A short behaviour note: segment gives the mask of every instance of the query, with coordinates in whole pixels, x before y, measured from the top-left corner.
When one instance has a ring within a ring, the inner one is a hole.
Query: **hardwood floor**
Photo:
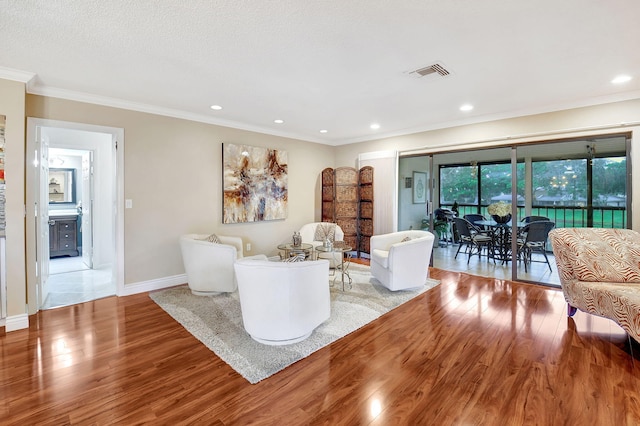
[[[554,289],[433,269],[430,275],[443,283],[357,331],[253,386],[193,337],[144,294],[119,298],[113,297],[38,313],[30,318],[31,329],[0,334],[0,421],[3,425],[68,424],[179,424],[230,425],[234,424],[441,425],[583,425],[631,425],[640,423],[640,345],[630,346],[626,335],[614,322],[578,312],[574,319],[567,319],[562,293]]]

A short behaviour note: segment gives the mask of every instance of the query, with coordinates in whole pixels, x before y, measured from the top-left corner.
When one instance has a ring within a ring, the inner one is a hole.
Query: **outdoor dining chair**
[[[523,228],[522,233],[526,237],[518,242],[519,254],[524,261],[525,268],[525,272],[527,272],[527,265],[532,262],[532,253],[535,252],[541,253],[544,257],[544,262],[546,262],[549,267],[550,271],[552,271],[551,265],[546,253],[546,246],[549,232],[555,227],[555,223],[550,221],[535,221],[530,223]]]
[[[480,225],[476,223],[479,221],[486,221],[487,219],[481,214],[466,214],[462,217],[467,220],[477,228],[483,231],[486,231],[482,233],[487,233],[488,229],[485,225]]]
[[[543,216],[527,216],[520,220],[524,223],[529,223],[539,221],[549,221],[551,220],[547,217]]]
[[[492,237],[482,233],[480,229],[476,227],[470,222],[463,218],[454,217],[453,221],[458,233],[460,239],[458,249],[454,257],[455,259],[463,247],[465,247],[465,251],[468,255],[468,264],[472,255],[476,254],[480,257],[483,249],[486,249],[487,255],[488,257],[488,250],[492,243]]]

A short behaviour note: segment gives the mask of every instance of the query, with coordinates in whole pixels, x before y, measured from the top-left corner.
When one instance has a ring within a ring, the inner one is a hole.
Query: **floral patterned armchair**
[[[640,233],[625,229],[578,228],[559,228],[552,230],[549,234],[565,299],[568,304],[568,315],[573,316],[577,309],[592,314],[611,319],[621,326],[631,337],[640,342]]]

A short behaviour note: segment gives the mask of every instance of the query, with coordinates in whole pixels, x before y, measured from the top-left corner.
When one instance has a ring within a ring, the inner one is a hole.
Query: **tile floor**
[[[433,266],[437,268],[451,271],[464,272],[480,276],[497,278],[507,280],[511,280],[511,261],[504,264],[498,261],[496,263],[491,259],[487,259],[486,255],[480,258],[476,255],[472,256],[467,265],[467,255],[461,251],[455,260],[455,255],[458,248],[458,244],[450,244],[446,246],[434,246],[433,252],[434,262]],[[550,273],[548,265],[544,261],[544,257],[540,254],[534,253],[533,258],[534,262],[527,266],[528,272],[524,272],[524,263],[518,262],[518,280],[529,281],[555,286],[559,286],[560,284],[554,257],[552,253],[547,253],[552,270]]]
[[[112,269],[89,269],[84,264],[81,257],[63,257],[50,259],[50,273],[48,281],[49,293],[41,309],[48,309],[76,304],[113,295],[116,293],[116,284],[112,281]]]

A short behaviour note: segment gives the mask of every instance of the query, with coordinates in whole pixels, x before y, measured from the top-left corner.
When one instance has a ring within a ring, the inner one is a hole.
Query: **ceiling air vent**
[[[446,69],[442,63],[436,63],[429,66],[425,67],[409,72],[409,74],[419,78],[427,76],[438,76],[445,77],[450,75],[450,72]]]

